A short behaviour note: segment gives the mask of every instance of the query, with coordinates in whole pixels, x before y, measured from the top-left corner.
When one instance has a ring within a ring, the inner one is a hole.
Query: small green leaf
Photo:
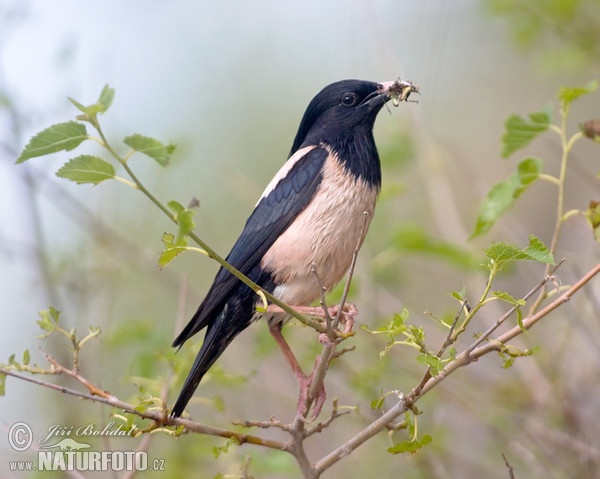
[[[161,236],[161,240],[165,246],[165,249],[173,248],[174,244],[174,240],[175,238],[173,234],[169,233],[164,233],[162,237]]]
[[[178,246],[163,250],[159,256],[158,265],[161,269],[168,264],[180,254],[187,249],[185,246]]]
[[[186,237],[195,227],[193,219],[195,213],[194,209],[186,208],[176,201],[171,201],[166,204],[176,213],[176,221],[178,225],[178,231],[177,236],[174,242],[174,245],[178,246],[187,245]]]
[[[416,453],[420,449],[426,445],[432,442],[432,436],[426,433],[421,440],[415,439],[399,443],[387,449],[389,453],[395,454],[404,453],[408,452],[412,454]]]
[[[516,191],[515,198],[517,198],[525,189],[528,186],[539,177],[543,167],[543,160],[540,158],[531,156],[524,159],[518,163],[516,175],[518,178],[521,188]]]
[[[56,175],[76,182],[80,184],[88,183],[97,184],[105,180],[114,179],[116,173],[113,165],[96,156],[90,155],[81,155],[72,159],[57,171]]]
[[[525,147],[537,136],[545,131],[549,128],[551,121],[551,110],[548,106],[544,111],[530,114],[527,119],[515,114],[511,115],[505,122],[505,132],[502,138],[503,149],[502,152],[502,157],[506,158],[516,151]]]
[[[6,393],[6,375],[1,373],[0,374],[0,396],[4,396]]]
[[[213,454],[215,458],[217,458],[223,453],[227,453],[229,449],[232,445],[236,446],[240,444],[239,440],[235,437],[231,437],[227,439],[223,445],[213,447]]]
[[[493,244],[484,251],[487,257],[498,264],[500,267],[504,263],[511,261],[532,260],[547,264],[554,264],[554,260],[553,256],[543,242],[531,234],[529,240],[529,246],[523,249],[520,249],[502,242]]]
[[[563,87],[559,89],[558,97],[563,107],[570,105],[574,101],[583,95],[591,93],[597,90],[598,84],[597,80],[592,80],[585,85],[581,87]]]
[[[103,88],[97,103],[103,107],[103,112],[105,112],[112,104],[115,94],[115,90],[107,84]]]
[[[520,308],[521,307],[516,307],[517,321],[517,323],[522,332],[524,332],[527,330],[526,329],[523,322],[523,314]]]
[[[462,302],[465,298],[466,291],[464,285],[463,288],[459,291],[452,291],[450,294],[453,298],[460,302]]]
[[[86,113],[88,112],[88,108],[76,100],[70,97],[67,97],[70,102],[79,110],[84,113]]]
[[[97,102],[87,106],[70,97],[67,98],[74,106],[84,114],[77,117],[79,119],[83,121],[93,121],[98,113],[102,114],[108,110],[111,105],[114,98],[115,91],[107,85],[105,85]]]
[[[38,313],[40,319],[36,322],[45,333],[39,337],[44,338],[50,336],[58,327],[60,315],[60,311],[56,310],[54,307],[50,306],[49,310],[43,310]]]
[[[27,349],[23,352],[22,363],[22,364],[26,366],[29,365],[31,357],[28,349]]]
[[[497,291],[492,293],[492,296],[496,297],[512,305],[517,306],[522,306],[526,304],[525,300],[515,298],[507,292],[503,291]]]
[[[406,308],[399,314],[395,313],[392,319],[388,324],[379,328],[375,330],[371,330],[368,326],[364,325],[361,326],[361,329],[368,332],[372,334],[379,334],[384,333],[393,335],[397,335],[403,333],[409,329],[404,323],[410,314]]]
[[[548,248],[543,242],[533,235],[529,235],[529,246],[522,250],[530,257],[526,259],[529,259],[548,264],[555,264],[553,255]]]
[[[596,241],[600,243],[600,202],[593,200],[589,202],[589,206],[585,213],[587,219],[591,227]]]
[[[173,144],[165,145],[156,139],[138,134],[134,134],[124,138],[124,143],[131,147],[131,148],[152,158],[162,166],[168,165],[170,157],[176,147]]]
[[[437,376],[444,365],[440,358],[432,354],[421,354],[417,357],[417,361],[422,364],[429,366],[431,375],[434,377]]]
[[[370,408],[376,410],[380,410],[383,408],[384,404],[385,397],[384,395],[374,399],[370,402]]]
[[[517,169],[507,180],[500,182],[493,186],[482,203],[478,214],[474,230],[470,237],[470,239],[487,233],[499,218],[527,188],[531,185],[534,180],[538,178],[543,166],[543,162],[540,158],[534,157],[528,157],[523,160],[517,165]]]
[[[88,138],[87,131],[85,125],[74,121],[55,124],[35,135],[25,147],[16,161],[16,163],[21,163],[31,158],[42,156],[61,151],[69,151],[75,148]]]
[[[538,349],[540,348],[536,346],[530,349],[522,350],[514,346],[510,345],[503,345],[498,353],[501,358],[503,359],[504,363],[502,367],[506,369],[510,368],[513,365],[516,358],[529,356],[535,353]]]

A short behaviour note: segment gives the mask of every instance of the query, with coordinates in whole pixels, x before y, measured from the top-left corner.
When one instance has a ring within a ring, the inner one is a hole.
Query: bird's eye
[[[342,97],[341,103],[346,106],[351,106],[355,105],[357,98],[356,94],[349,92],[351,93],[345,93]]]

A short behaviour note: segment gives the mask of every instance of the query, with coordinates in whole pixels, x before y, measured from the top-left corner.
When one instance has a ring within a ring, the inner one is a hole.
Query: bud
[[[579,125],[583,134],[587,137],[595,140],[600,142],[600,119],[592,119],[594,120],[589,120]]]

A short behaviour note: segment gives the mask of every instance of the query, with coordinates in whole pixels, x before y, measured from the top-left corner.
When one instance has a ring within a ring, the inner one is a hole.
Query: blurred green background
[[[111,139],[137,132],[179,145],[169,167],[164,169],[139,157],[131,161],[142,180],[164,201],[198,199],[197,234],[225,255],[266,184],[285,160],[305,106],[321,87],[339,79],[411,80],[422,89],[418,101],[381,111],[375,129],[385,177],[382,197],[358,265],[351,299],[359,308],[358,322],[375,328],[406,307],[413,323],[424,326],[433,350],[444,336],[427,314],[452,318],[457,308],[447,293],[463,288],[475,299],[483,287],[482,248],[494,240],[526,245],[530,233],[549,243],[555,218],[556,191],[550,184],[536,184],[486,237],[467,242],[480,202],[491,186],[511,174],[519,155],[502,161],[500,139],[508,114],[540,111],[563,85],[580,85],[600,76],[600,12],[596,0],[479,0],[195,2],[191,0],[104,2],[1,0],[0,5],[0,312],[0,361],[29,347],[35,362],[44,362],[38,347],[37,311],[52,305],[61,310],[65,326],[85,331],[91,325],[102,326],[103,339],[84,349],[82,373],[124,400],[136,398],[138,377],[164,380],[169,374],[170,342],[200,302],[217,268],[203,256],[186,254],[161,271],[156,267],[163,232],[174,228],[142,195],[116,182],[81,187],[53,175],[71,155],[61,154],[14,166],[17,154],[35,132],[76,115],[66,96],[91,104],[107,82],[117,90],[112,109],[101,119]],[[420,403],[419,431],[433,435],[435,441],[412,457],[388,454],[389,440],[383,433],[334,467],[326,477],[401,477],[406,478],[509,477],[501,455],[506,454],[518,477],[593,478],[600,465],[600,367],[599,287],[592,284],[578,297],[538,325],[517,344],[528,347],[540,344],[540,352],[504,371],[501,359],[492,355],[450,377]],[[292,418],[297,394],[294,378],[283,365],[265,326],[259,323],[240,336],[199,389],[190,409],[197,420],[225,427],[234,419]],[[411,389],[424,372],[411,349],[398,347],[380,361],[381,341],[361,331],[350,342],[358,348],[337,362],[328,376],[327,393],[345,405],[359,405],[361,415],[342,420],[310,442],[309,455],[317,459],[378,415],[368,405],[381,391]],[[212,449],[225,441],[191,434],[177,439],[154,435],[149,446],[150,457],[165,458],[166,477],[236,475],[246,455],[251,455],[250,472],[257,477],[284,478],[299,476],[291,456],[245,446],[213,458]],[[54,424],[73,425],[109,422],[107,409],[9,378],[6,396],[0,399],[2,429],[25,420],[40,438]],[[557,257],[567,258],[558,279],[568,285],[599,259],[598,248],[584,219],[569,220]],[[598,147],[583,142],[574,151],[567,188],[566,208],[586,209],[589,199],[598,200]],[[498,287],[520,297],[542,278],[543,266],[522,264],[504,275]],[[315,333],[291,324],[284,332],[309,368],[317,349]],[[547,169],[555,173],[561,154],[558,138],[547,134],[524,152],[544,157]],[[596,93],[573,105],[571,131],[582,121],[599,116],[600,100]],[[452,244],[449,255],[418,253],[426,241]],[[96,450],[132,449],[139,443],[130,441],[95,444]],[[42,346],[67,361],[69,350],[53,338]],[[10,459],[24,459],[2,442],[0,471]],[[481,320],[490,325],[503,310],[491,308]],[[178,391],[178,384],[170,392],[169,405]],[[194,355],[188,345],[181,354]]]

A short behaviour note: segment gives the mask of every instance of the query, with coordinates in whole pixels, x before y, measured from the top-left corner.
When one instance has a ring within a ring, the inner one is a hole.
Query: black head
[[[344,80],[329,85],[319,92],[312,100],[306,110],[302,119],[289,156],[304,145],[317,144],[323,141],[329,143],[341,135],[353,135],[355,130],[371,132],[378,112],[390,98],[384,85],[374,82],[358,80]]]

